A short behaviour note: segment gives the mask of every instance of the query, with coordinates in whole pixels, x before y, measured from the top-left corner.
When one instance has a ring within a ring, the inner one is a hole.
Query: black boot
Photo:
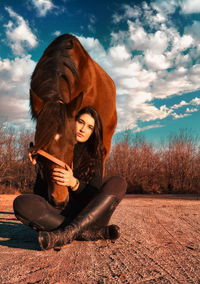
[[[112,215],[114,210],[110,210],[112,211],[108,212],[101,217],[103,218],[99,218],[98,222],[96,222],[94,226],[90,226],[88,230],[83,231],[82,233],[78,235],[77,240],[89,241],[104,240],[108,239],[111,240],[115,240],[119,238],[120,234],[119,230],[121,229],[116,225],[107,225]]]
[[[119,200],[116,196],[112,195],[106,195],[103,191],[97,195],[69,225],[62,229],[55,230],[51,232],[39,232],[39,236],[38,239],[40,246],[42,250],[46,250],[51,248],[60,247],[68,243],[70,243],[79,236],[80,236],[82,232],[87,230],[91,227],[98,226],[98,222],[103,219],[104,215],[106,219],[106,217],[112,214],[119,202]]]
[[[119,226],[112,224],[112,225],[101,227],[100,227],[96,229],[92,228],[82,233],[76,238],[77,240],[86,241],[90,241],[105,240],[110,239],[108,240],[113,240],[113,241],[119,238],[120,237],[120,233],[119,230],[120,230]]]

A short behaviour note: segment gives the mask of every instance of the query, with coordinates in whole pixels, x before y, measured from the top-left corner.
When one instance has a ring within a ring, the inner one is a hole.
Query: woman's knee
[[[17,196],[13,203],[14,214],[23,217],[34,218],[35,216],[39,216],[45,210],[46,204],[45,205],[46,201],[43,198],[38,195],[32,194],[25,194]]]
[[[120,199],[124,198],[123,197],[126,193],[127,185],[126,181],[123,177],[119,176],[113,176],[109,178],[105,181],[105,182],[103,186],[103,190],[105,190],[107,194],[112,194],[116,196]]]
[[[21,211],[23,207],[24,199],[24,195],[20,195],[16,197],[13,203],[13,205],[14,213],[18,213],[18,215]]]
[[[13,203],[13,208],[16,218],[24,224],[27,225],[29,225],[30,221],[28,217],[25,215],[29,215],[27,213],[27,209],[31,210],[29,202],[27,202],[27,196],[25,195],[20,195],[16,197]]]
[[[60,213],[57,209],[52,207],[45,199],[38,195],[34,194],[26,194],[18,196],[13,203],[13,207],[16,218],[26,225],[38,230],[50,230],[55,229],[60,226],[63,222],[65,218],[65,217],[59,214]]]

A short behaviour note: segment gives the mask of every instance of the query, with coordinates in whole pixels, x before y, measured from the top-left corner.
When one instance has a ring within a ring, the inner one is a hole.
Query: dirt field
[[[76,241],[66,246],[59,252],[52,250],[45,252],[40,251],[37,242],[37,233],[21,224],[16,220],[12,210],[12,202],[15,196],[11,195],[0,195],[0,283],[54,283],[59,284],[68,283],[167,283],[200,283],[200,196],[191,197],[169,196],[158,197],[154,196],[144,196],[134,195],[124,198],[112,217],[111,223],[117,223],[121,228],[121,238],[114,243],[109,241],[81,242]]]

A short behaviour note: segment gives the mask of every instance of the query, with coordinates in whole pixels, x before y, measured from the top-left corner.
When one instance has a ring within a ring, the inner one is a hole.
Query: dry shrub
[[[0,181],[1,193],[15,193],[15,191],[25,192],[32,191],[33,186],[35,179],[35,171],[28,158],[28,152],[29,142],[33,140],[33,133],[30,131],[21,131],[21,133],[17,133],[14,129],[4,128],[2,124],[0,127]]]
[[[20,193],[16,188],[9,186],[11,187],[3,186],[5,185],[0,185],[0,194],[12,194],[19,195]]]
[[[123,137],[112,147],[110,154],[106,162],[105,178],[115,175],[120,175],[124,177],[128,184],[127,192],[132,193],[200,193],[200,148],[198,148],[198,141],[186,132],[182,131],[176,135],[170,137],[166,145],[159,149],[155,149],[152,144],[146,142],[144,138],[140,135],[134,136],[127,131]],[[33,140],[33,133],[29,131],[23,131],[18,134],[13,129],[4,129],[0,124],[0,193],[28,192],[32,191],[36,176],[35,169],[30,162],[28,158],[28,152],[29,142]]]
[[[195,193],[199,191],[199,185],[200,180],[199,175],[197,168],[199,168],[199,155],[197,151],[197,144],[192,136],[186,132],[180,131],[179,135],[175,135],[169,139],[168,147],[163,151],[161,157],[162,161],[162,165],[164,176],[163,180],[165,192],[170,193]]]
[[[108,159],[106,163],[106,176],[119,175],[123,176],[126,180],[128,184],[127,192],[148,193],[160,193],[160,175],[159,177],[160,164],[159,155],[155,151],[152,144],[147,144],[141,136],[136,136],[135,139],[130,139],[130,137],[126,135],[122,141],[113,146],[110,154]]]
[[[197,150],[197,141],[189,134],[185,131],[181,131],[178,134],[170,137],[167,146],[156,150],[151,144],[146,142],[145,140],[138,136],[130,138],[130,135],[126,133],[122,140],[119,140],[113,147],[106,163],[106,169],[105,173],[107,177],[114,175],[120,175],[124,177],[128,184],[127,192],[130,193],[200,193],[200,178],[199,174],[200,168],[200,149]]]

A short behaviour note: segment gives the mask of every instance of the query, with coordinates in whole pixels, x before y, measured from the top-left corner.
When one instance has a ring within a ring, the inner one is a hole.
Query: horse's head
[[[46,102],[44,101],[32,91],[30,92],[31,99],[31,105],[34,110],[36,117],[37,123],[36,127],[35,140],[35,150],[41,149],[45,151],[56,158],[66,163],[70,166],[72,165],[73,157],[73,151],[75,143],[75,120],[74,118],[77,110],[80,106],[82,101],[82,94],[67,104],[60,100],[48,101]],[[52,180],[52,171],[54,167],[59,167],[59,165],[40,155],[38,155],[38,162],[40,166],[42,173],[43,177],[48,184],[48,198],[50,203],[59,208],[64,208],[68,200],[68,188],[57,184]]]

